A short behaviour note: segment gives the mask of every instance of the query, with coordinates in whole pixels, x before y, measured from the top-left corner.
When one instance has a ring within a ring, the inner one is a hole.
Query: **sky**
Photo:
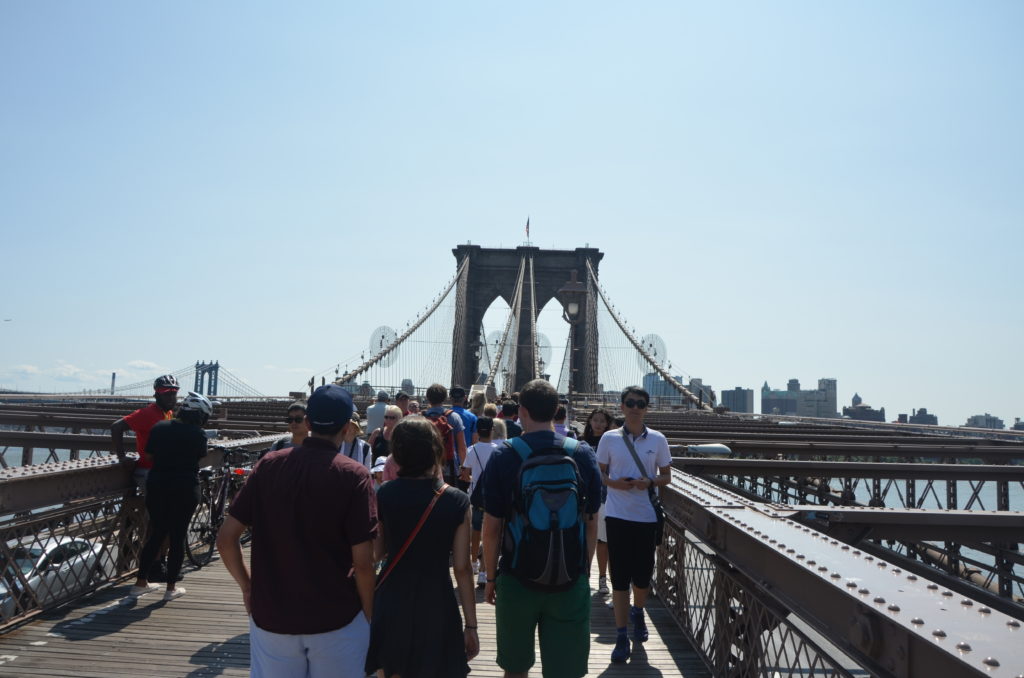
[[[1023,418],[1024,160],[1024,3],[1009,1],[558,2],[486,3],[38,2],[0,4],[0,250],[7,291],[0,303],[0,388],[75,390],[138,380],[213,358],[266,394],[283,394],[364,350],[373,327],[401,327],[433,299],[456,269],[451,248],[467,241],[489,247],[520,246],[528,216],[534,246],[567,250],[588,244],[605,252],[600,280],[637,333],[661,335],[674,366],[721,389],[837,379],[840,405],[857,393],[890,416],[924,407],[952,426],[977,413]]]

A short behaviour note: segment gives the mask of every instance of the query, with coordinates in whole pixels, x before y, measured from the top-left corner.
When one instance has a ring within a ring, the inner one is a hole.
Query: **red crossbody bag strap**
[[[444,492],[450,486],[446,483],[442,483],[441,487],[435,491],[435,495],[420,518],[418,522],[407,538],[405,542],[396,555],[390,562],[387,568],[381,575],[377,582],[375,589],[379,589],[383,583],[403,556],[422,527],[438,501]]]

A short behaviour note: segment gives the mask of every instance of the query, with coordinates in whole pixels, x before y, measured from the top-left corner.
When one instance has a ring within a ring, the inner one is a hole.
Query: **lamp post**
[[[583,318],[582,308],[586,299],[587,291],[586,286],[577,279],[577,271],[572,269],[570,278],[557,292],[557,298],[563,306],[563,319],[570,325],[569,338],[569,356],[570,364],[569,368],[568,395],[571,407],[573,403],[573,394],[576,386],[575,381],[575,353],[577,349],[576,332],[577,327]]]

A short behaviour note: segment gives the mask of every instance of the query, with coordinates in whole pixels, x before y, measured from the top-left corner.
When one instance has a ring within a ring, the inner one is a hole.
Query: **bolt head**
[[[932,632],[933,636],[937,638],[944,638],[948,635],[941,629],[937,629]]]
[[[983,660],[983,664],[990,667],[999,667],[1000,665],[999,661],[992,657],[987,657]]]

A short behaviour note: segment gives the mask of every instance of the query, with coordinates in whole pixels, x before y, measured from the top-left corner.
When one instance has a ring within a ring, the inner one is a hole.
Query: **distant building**
[[[999,430],[1004,428],[1004,423],[1002,419],[988,413],[970,416],[964,426],[967,427],[993,429]]]
[[[687,387],[690,392],[697,397],[705,404],[714,404],[717,399],[714,391],[711,386],[703,383],[702,379],[698,378],[691,378]]]
[[[869,405],[864,403],[861,397],[856,392],[851,401],[851,407],[843,407],[843,416],[855,420],[866,421],[885,422],[886,420],[884,407],[879,410],[875,410]]]
[[[1024,431],[1024,422],[1022,422],[1020,418],[1015,418],[1015,422],[1011,430],[1020,431]]]
[[[917,410],[912,410],[912,414],[909,418],[909,424],[930,425],[938,425],[938,420],[936,416],[927,412],[927,408],[921,408]]]
[[[754,413],[753,396],[754,393],[752,389],[744,389],[736,386],[733,390],[727,390],[722,392],[722,403],[729,411],[743,413]]]
[[[679,397],[680,393],[667,381],[663,379],[656,373],[652,372],[645,375],[642,380],[643,388],[649,393],[652,398],[659,397]],[[682,384],[682,376],[676,376],[675,379]]]
[[[793,378],[788,381],[786,390],[772,390],[765,381],[761,391],[761,413],[827,418],[838,418],[836,394],[837,384],[836,380],[831,378],[818,379],[818,388],[814,390],[801,390],[799,381]]]

